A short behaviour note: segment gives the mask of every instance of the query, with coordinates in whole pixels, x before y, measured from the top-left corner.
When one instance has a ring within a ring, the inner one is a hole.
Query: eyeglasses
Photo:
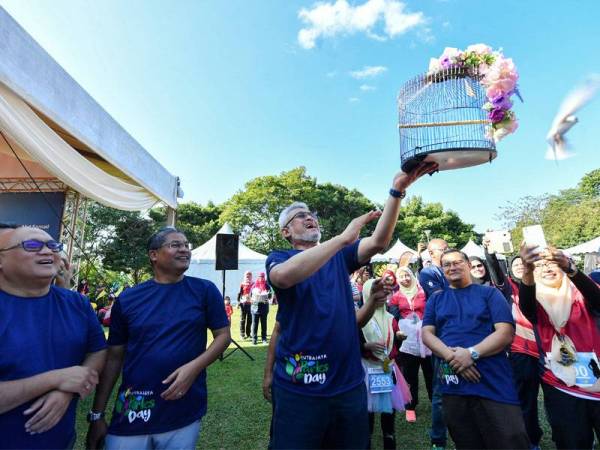
[[[551,262],[536,262],[535,264],[534,262],[534,267],[536,270],[547,269],[555,269],[559,267],[557,263]]]
[[[467,262],[463,260],[456,260],[458,261],[447,262],[442,264],[442,268],[444,269],[448,269],[452,267],[456,267],[461,266]]]
[[[162,247],[167,247],[171,249],[179,250],[182,249],[187,250],[191,250],[192,246],[192,244],[191,243],[187,241],[183,242],[177,241],[172,241],[162,245]]]
[[[42,241],[35,239],[25,240],[11,247],[0,249],[0,252],[6,251],[22,247],[25,251],[30,252],[39,252],[45,246],[53,252],[57,253],[63,250],[63,244],[54,240]]]
[[[318,214],[315,212],[301,211],[292,216],[292,218],[281,228],[286,228],[294,219],[298,218],[301,220],[303,220],[309,217],[310,217],[314,218],[312,219],[318,222]]]

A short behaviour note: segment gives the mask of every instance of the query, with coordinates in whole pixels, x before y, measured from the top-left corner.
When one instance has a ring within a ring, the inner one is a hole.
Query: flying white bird
[[[563,102],[552,124],[551,128],[546,137],[549,144],[545,157],[547,159],[562,160],[574,156],[574,153],[569,152],[569,147],[564,135],[578,122],[578,118],[574,114],[592,99],[600,87],[600,77],[595,77],[587,82],[570,93]]]

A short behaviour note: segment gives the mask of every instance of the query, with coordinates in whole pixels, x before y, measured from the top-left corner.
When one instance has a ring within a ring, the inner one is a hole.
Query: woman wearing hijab
[[[512,294],[512,312],[516,327],[513,341],[511,345],[509,358],[513,369],[513,373],[526,429],[532,448],[538,447],[543,433],[539,423],[538,406],[538,397],[540,384],[539,367],[539,354],[532,324],[525,316],[520,308],[519,287],[523,274],[524,268],[521,256],[516,256],[510,261],[508,282],[511,286]]]
[[[559,250],[549,249],[540,253],[538,249],[523,245],[520,252],[524,267],[519,296],[521,310],[534,326],[541,355],[539,359],[544,361],[542,380],[545,407],[552,430],[552,438],[558,449],[592,449],[595,433],[600,434],[600,394],[596,388],[600,374],[598,367],[597,354],[600,348],[600,334],[595,324],[595,318],[600,312],[600,289],[589,277],[578,271],[572,260]]]
[[[240,335],[243,340],[251,336],[251,292],[253,284],[252,274],[249,270],[244,273],[244,280],[242,281],[238,295],[238,305],[241,311],[240,330]]]
[[[385,449],[395,449],[395,432],[394,428],[395,411],[404,411],[404,404],[411,402],[411,395],[407,384],[394,360],[397,353],[398,342],[403,338],[395,318],[386,311],[385,304],[376,309],[368,323],[362,328],[361,341],[362,362],[365,370],[365,381],[367,388],[370,432],[372,435],[374,424],[374,413],[381,413],[381,425]],[[372,283],[376,280],[368,280],[364,286],[363,293],[365,304],[369,301]]]
[[[512,289],[500,267],[498,260],[495,253],[488,253],[487,245],[486,241],[483,242],[485,258],[474,256],[469,257],[469,261],[471,264],[471,277],[474,284],[480,284],[489,286],[493,286],[500,290],[509,304],[512,302]]]
[[[259,321],[261,326],[261,337],[263,345],[267,343],[267,318],[269,310],[268,300],[269,294],[269,289],[267,285],[264,272],[261,272],[253,286],[251,292],[251,310],[252,318],[251,335],[253,340],[253,344],[257,346],[257,334]]]
[[[406,404],[406,422],[416,422],[416,414],[415,410],[418,403],[418,392],[419,382],[418,378],[419,366],[423,372],[430,402],[432,394],[432,372],[431,351],[423,343],[421,339],[421,329],[425,308],[425,293],[418,283],[412,271],[406,267],[400,267],[396,273],[399,289],[393,296],[389,305],[389,311],[398,322],[400,328],[406,337],[399,350],[396,360],[409,385],[412,399],[410,403]]]

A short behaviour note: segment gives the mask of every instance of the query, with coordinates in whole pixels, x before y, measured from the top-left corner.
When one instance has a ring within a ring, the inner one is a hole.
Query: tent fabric
[[[469,242],[460,250],[470,257],[475,256],[480,258],[484,258],[484,252],[483,247],[479,246],[480,245],[475,244],[475,242],[471,240],[467,241]]]
[[[600,252],[600,236],[589,241],[567,249],[565,251],[570,254],[577,254],[596,253]]]
[[[207,242],[192,251],[192,256],[191,263],[186,275],[205,279],[213,282],[222,294],[230,296],[232,303],[236,304],[240,285],[246,271],[251,271],[255,279],[259,272],[265,272],[265,263],[267,256],[261,254],[250,249],[240,242],[238,249],[238,270],[218,271],[215,269],[216,257],[216,234],[233,234],[231,226],[226,222],[217,233]],[[225,293],[223,293],[223,277],[225,274]]]
[[[371,258],[371,262],[383,262],[398,261],[401,256],[406,252],[410,252],[413,256],[411,259],[411,263],[417,260],[417,252],[411,249],[403,243],[398,239],[392,247],[386,252],[382,254],[378,254]]]
[[[192,262],[214,262],[216,259],[216,246],[217,234],[234,234],[231,226],[226,222],[217,233],[207,242],[192,251]],[[250,249],[240,242],[238,249],[238,261],[254,261],[259,260],[264,263],[267,257]]]
[[[142,187],[130,184],[114,176],[108,174],[90,162],[76,151],[55,132],[19,97],[6,87],[0,84],[0,130],[9,137],[9,143],[16,142],[21,151],[29,155],[30,159],[38,162],[51,174],[73,189],[92,199],[106,206],[122,210],[144,210],[150,208],[160,200]]]

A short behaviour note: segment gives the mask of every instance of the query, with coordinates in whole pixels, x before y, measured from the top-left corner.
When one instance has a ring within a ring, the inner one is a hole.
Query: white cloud
[[[354,6],[350,5],[347,0],[337,0],[333,2],[318,2],[310,8],[302,8],[298,14],[299,19],[305,24],[298,34],[298,41],[301,47],[308,49],[314,48],[318,39],[361,32],[366,34],[369,38],[381,41],[390,38],[394,38],[426,22],[426,18],[422,12],[411,13],[405,12],[406,4],[399,0],[368,0],[362,4]]]
[[[370,91],[374,91],[376,89],[375,87],[371,85],[364,84],[360,86],[360,90],[366,92]]]
[[[355,97],[351,97],[347,100],[351,103],[355,103],[360,101],[359,98]]]
[[[387,67],[383,66],[364,66],[363,69],[355,71],[351,71],[350,74],[353,78],[358,79],[373,78],[387,71]]]

